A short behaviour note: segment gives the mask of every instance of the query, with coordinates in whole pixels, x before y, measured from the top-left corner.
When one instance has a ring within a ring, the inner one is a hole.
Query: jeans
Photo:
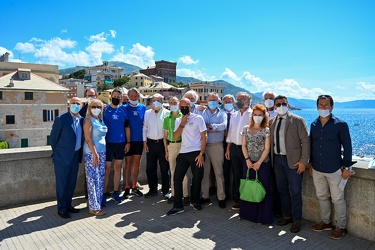
[[[292,217],[294,221],[302,221],[302,182],[303,174],[297,174],[297,168],[293,169],[289,168],[286,156],[274,155],[274,167],[277,185],[278,190],[280,197],[282,208],[282,212],[284,217]]]
[[[336,223],[339,228],[346,228],[346,203],[344,197],[344,192],[339,189],[338,185],[342,178],[342,173],[340,169],[333,173],[325,173],[313,170],[313,180],[316,191],[316,194],[320,204],[320,208],[321,218],[323,222],[327,224],[331,222],[331,200],[335,207],[335,217]]]

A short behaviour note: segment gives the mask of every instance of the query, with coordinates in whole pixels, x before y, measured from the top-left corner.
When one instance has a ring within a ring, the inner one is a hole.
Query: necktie
[[[281,124],[283,117],[282,119],[280,116],[279,121],[277,125],[276,134],[276,148],[277,154],[280,154],[280,139],[279,135]]]
[[[231,113],[227,113],[227,127],[226,129],[228,132],[229,128],[231,116]]]

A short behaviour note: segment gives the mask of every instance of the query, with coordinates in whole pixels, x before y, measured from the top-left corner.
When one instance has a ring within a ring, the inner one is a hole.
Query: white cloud
[[[114,61],[121,61],[130,64],[135,65],[142,68],[146,68],[149,66],[153,66],[155,65],[154,56],[155,54],[152,47],[150,46],[144,46],[139,43],[133,44],[133,47],[130,49],[128,53],[124,53],[125,49],[122,45],[116,55],[113,56],[111,60]]]
[[[27,43],[17,43],[15,47],[15,49],[20,51],[24,53],[32,53],[36,51],[36,49],[34,45],[34,44],[26,42]]]
[[[117,33],[115,30],[110,30],[111,36],[113,38],[115,38]]]
[[[250,72],[246,71],[245,71],[241,77],[241,82],[245,83],[243,84],[245,85],[249,85],[255,87],[255,90],[256,88],[258,93],[258,90],[263,90],[271,85],[266,82],[262,81],[260,78],[253,75]]]
[[[104,32],[94,35],[92,35],[87,39],[92,42],[99,41],[104,41],[106,40],[105,33]]]
[[[362,92],[357,96],[361,99],[374,99],[375,97],[375,84],[372,84],[364,82],[358,82],[356,88]]]
[[[63,29],[59,32],[63,33],[67,33],[69,31],[67,29]]]
[[[198,64],[199,62],[199,60],[195,60],[195,61],[190,57],[192,56],[182,56],[184,57],[180,57],[178,60],[178,62],[180,62],[186,65]]]
[[[240,78],[232,71],[228,68],[225,68],[225,71],[221,74],[220,78],[222,78],[224,80],[232,80],[238,82],[240,81]]]
[[[177,74],[178,76],[187,77],[191,77],[195,78],[199,80],[206,81],[212,81],[216,80],[216,77],[214,76],[210,76],[201,71],[197,69],[193,70],[191,69],[183,68],[181,69],[177,69],[176,75]]]

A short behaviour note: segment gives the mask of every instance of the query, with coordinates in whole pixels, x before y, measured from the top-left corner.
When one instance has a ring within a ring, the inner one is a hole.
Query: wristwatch
[[[348,167],[344,167],[344,170],[348,170],[347,171],[351,169]]]

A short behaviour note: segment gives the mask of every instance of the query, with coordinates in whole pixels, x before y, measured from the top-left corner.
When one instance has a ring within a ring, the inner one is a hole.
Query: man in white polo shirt
[[[167,215],[176,215],[185,211],[182,200],[183,196],[182,182],[187,171],[191,166],[191,171],[193,176],[191,190],[191,206],[193,206],[195,210],[201,210],[202,206],[200,202],[201,182],[204,174],[204,156],[207,140],[207,129],[202,116],[189,112],[191,111],[190,100],[184,97],[180,102],[180,110],[183,115],[182,117],[176,119],[175,126],[174,139],[177,140],[181,135],[182,139],[180,152],[176,160],[176,167],[174,177],[174,188],[175,192],[174,197],[174,204],[172,209],[168,211]]]

